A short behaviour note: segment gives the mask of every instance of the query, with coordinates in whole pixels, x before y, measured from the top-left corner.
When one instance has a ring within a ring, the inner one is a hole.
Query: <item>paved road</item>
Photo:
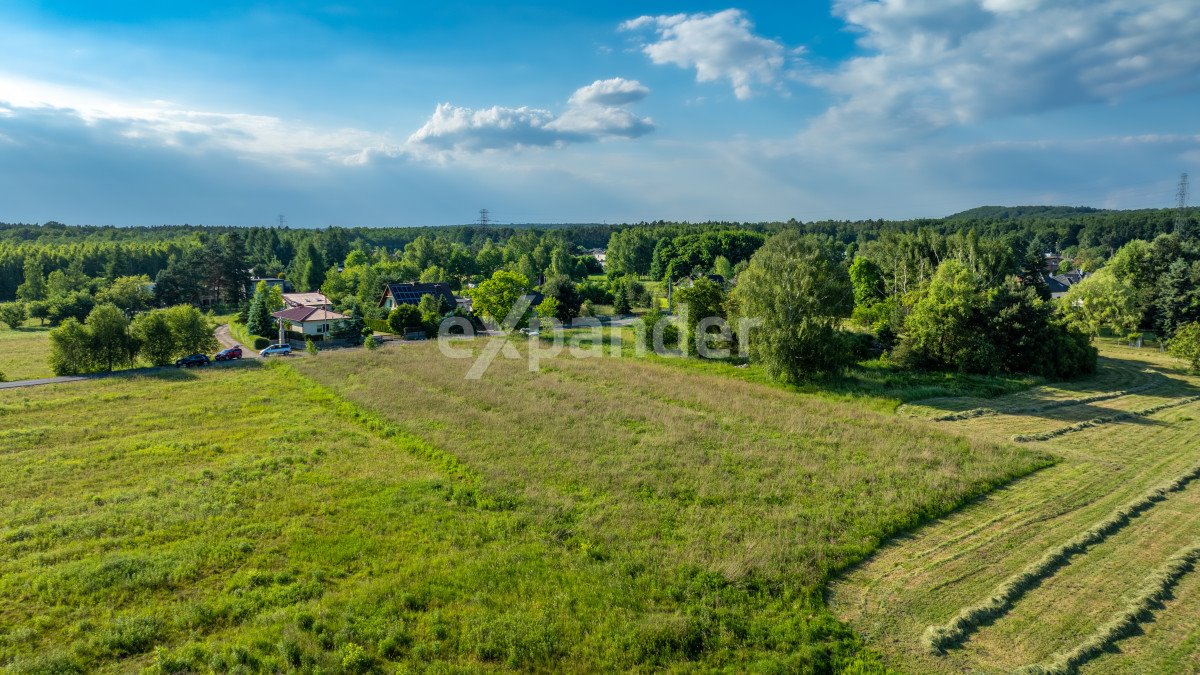
[[[61,383],[79,381],[90,378],[83,376],[64,376],[58,377],[44,378],[6,382],[0,382],[0,390]]]

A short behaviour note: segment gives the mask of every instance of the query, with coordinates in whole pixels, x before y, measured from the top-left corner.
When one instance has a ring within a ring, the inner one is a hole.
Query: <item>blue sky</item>
[[[828,3],[516,3],[493,6],[464,2],[6,2],[0,8],[6,55],[0,62],[0,222],[263,224],[282,212],[294,226],[464,223],[485,206],[502,222],[813,219],[938,216],[982,204],[1052,203],[1134,208],[1171,205],[1178,173],[1200,166],[1200,11],[1195,0],[844,0]]]

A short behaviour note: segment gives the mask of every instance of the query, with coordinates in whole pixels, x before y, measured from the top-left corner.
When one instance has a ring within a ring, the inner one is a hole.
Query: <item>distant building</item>
[[[587,253],[590,255],[596,260],[603,266],[606,262],[606,249],[594,248],[587,251]]]
[[[271,277],[251,277],[247,289],[247,297],[252,298],[257,288],[259,282],[266,282],[268,288],[273,287],[278,287],[283,291],[287,291],[289,285],[287,281],[281,278]]]
[[[452,309],[457,306],[457,301],[448,284],[443,282],[435,283],[391,283],[386,285],[384,293],[378,304],[389,311],[398,305],[402,304],[415,305],[419,304],[421,297],[425,295],[430,295],[441,299],[445,307]]]

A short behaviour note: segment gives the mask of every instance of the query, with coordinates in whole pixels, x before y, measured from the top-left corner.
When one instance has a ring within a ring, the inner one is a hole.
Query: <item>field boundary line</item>
[[[1044,432],[1029,434],[1016,435],[1012,437],[1012,441],[1021,443],[1035,441],[1045,441],[1068,434],[1129,419],[1143,418],[1171,408],[1178,407],[1200,401],[1200,396],[1193,396],[1166,402],[1143,410],[1126,412],[1100,417]]]
[[[338,413],[403,450],[420,458],[434,462],[440,469],[454,478],[476,483],[480,480],[480,475],[453,455],[437,447],[371,411],[349,400],[330,388],[311,379],[295,370],[290,364],[273,362],[267,367],[275,369],[301,387],[317,401],[328,404]]]
[[[1073,558],[1118,532],[1134,518],[1167,498],[1171,493],[1181,491],[1191,482],[1200,477],[1200,464],[1171,481],[1153,489],[1114,511],[1105,519],[1063,544],[1049,550],[1040,558],[1009,578],[994,590],[990,597],[975,605],[964,608],[946,624],[929,626],[922,635],[922,640],[929,651],[936,655],[944,654],[946,650],[960,645],[980,627],[1003,616],[1030,590],[1055,573]]]
[[[1112,391],[1081,398],[1050,401],[1044,404],[1008,410],[998,410],[987,407],[982,407],[936,416],[931,420],[942,422],[963,420],[986,416],[1036,414],[1062,408],[1114,399],[1149,390],[1160,385],[1151,384],[1118,391]]]
[[[1168,598],[1172,590],[1185,575],[1194,569],[1200,557],[1200,542],[1196,542],[1172,555],[1167,561],[1146,578],[1138,593],[1125,607],[1087,639],[1069,651],[1059,652],[1046,661],[1023,668],[1017,672],[1027,675],[1069,675],[1077,672],[1080,666],[1101,654],[1119,640],[1132,636],[1139,625],[1152,617],[1154,608]]]

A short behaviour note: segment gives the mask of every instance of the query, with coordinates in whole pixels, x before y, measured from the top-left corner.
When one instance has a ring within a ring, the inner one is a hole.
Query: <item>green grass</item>
[[[903,404],[926,399],[956,397],[991,398],[1023,391],[1046,382],[1041,378],[1022,375],[978,375],[959,373],[911,371],[883,359],[864,361],[849,368],[842,375],[800,385],[785,385],[772,378],[760,364],[746,363],[744,359],[710,360],[661,356],[649,352],[639,357],[656,364],[665,365],[692,373],[714,375],[840,402],[853,403],[883,413],[892,413]],[[609,354],[635,357],[636,331],[631,326],[616,329],[604,328],[601,333]],[[566,343],[589,338],[592,334],[590,327],[564,330]],[[619,342],[619,352],[612,344]]]
[[[833,583],[830,594],[833,610],[880,648],[889,664],[911,672],[1008,672],[1037,664],[1057,667],[1069,661],[1083,672],[1193,672],[1200,663],[1200,643],[1190,637],[1200,610],[1199,581],[1176,564],[1178,595],[1144,607],[1138,588],[1145,580],[1154,580],[1173,553],[1193,545],[1200,523],[1200,485],[1184,479],[1195,470],[1200,432],[1200,380],[1186,373],[1180,363],[1154,350],[1103,344],[1101,366],[1095,376],[1075,382],[1042,386],[995,399],[944,398],[905,405],[900,412],[940,420],[937,425],[980,439],[1002,440],[1017,434],[1063,459],[1059,464],[992,493],[957,512],[892,543]],[[921,637],[928,626],[966,627],[943,654],[931,654]],[[985,415],[953,416],[954,412],[984,408],[993,411]],[[1095,648],[1121,638],[1119,654]]]
[[[50,350],[49,337],[49,327],[40,327],[35,320],[27,323],[24,327],[18,330],[13,330],[6,327],[0,327],[0,374],[9,381],[49,377],[53,376],[48,364]]]
[[[899,419],[851,405],[713,374],[630,359],[556,359],[539,374],[504,359],[480,382],[463,380],[468,363],[440,358],[433,342],[370,351],[348,350],[282,365],[122,377],[0,393],[0,640],[0,666],[15,672],[273,670],[625,670],[636,669],[825,670],[873,663],[862,642],[823,607],[822,590],[830,576],[868,555],[883,540],[1047,462],[1039,452],[954,435],[927,421]]]
[[[847,662],[859,647],[822,609],[821,590],[831,574],[867,555],[886,536],[912,526],[1002,482],[1046,464],[1046,457],[995,444],[974,445],[934,429],[863,409],[758,384],[631,359],[556,359],[530,374],[523,362],[498,360],[480,382],[462,378],[470,363],[441,358],[431,343],[371,354],[343,353],[295,364],[301,371],[472,467],[493,500],[510,504],[530,518],[530,529],[594,561],[598,569],[631,590],[614,633],[569,652],[570,662],[620,668],[692,661],[712,666],[741,667],[772,662],[802,669]],[[693,636],[690,647],[662,645],[623,661],[604,656],[598,645],[629,643],[645,623],[675,616],[676,629]]]

